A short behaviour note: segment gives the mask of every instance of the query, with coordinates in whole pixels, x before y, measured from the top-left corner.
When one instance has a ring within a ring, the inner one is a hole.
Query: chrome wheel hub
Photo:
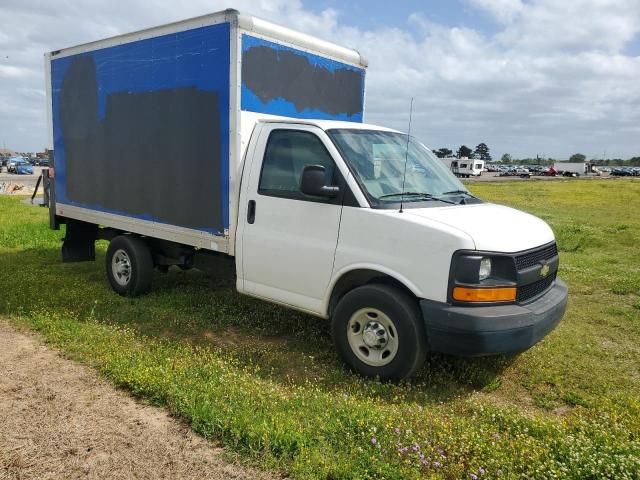
[[[354,354],[364,363],[373,366],[383,366],[389,364],[397,354],[398,348],[398,340],[396,328],[391,319],[382,311],[372,308],[364,308],[355,312],[348,322],[347,333],[349,344]]]
[[[127,253],[122,249],[118,249],[113,255],[111,264],[113,276],[115,280],[119,285],[124,286],[128,285],[131,278],[131,262],[129,257]]]

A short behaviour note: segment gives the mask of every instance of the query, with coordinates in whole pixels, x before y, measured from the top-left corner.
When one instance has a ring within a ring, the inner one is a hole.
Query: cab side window
[[[271,132],[267,143],[258,190],[259,194],[289,198],[318,201],[317,197],[309,197],[300,191],[301,178],[304,167],[308,165],[323,165],[326,171],[325,182],[328,186],[336,184],[339,173],[332,158],[318,137],[310,132],[291,130],[275,130]],[[322,201],[333,203],[332,200],[323,199]]]

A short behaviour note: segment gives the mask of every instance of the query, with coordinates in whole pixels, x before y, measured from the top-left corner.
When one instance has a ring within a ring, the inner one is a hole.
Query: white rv
[[[484,160],[470,159],[466,157],[458,158],[454,157],[442,158],[443,161],[456,176],[461,177],[468,178],[472,176],[480,176],[485,166]]]

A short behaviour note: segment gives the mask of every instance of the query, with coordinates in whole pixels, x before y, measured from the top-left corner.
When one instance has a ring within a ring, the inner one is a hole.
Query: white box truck
[[[65,225],[62,261],[94,261],[96,239],[107,239],[106,270],[111,287],[121,295],[136,296],[150,290],[154,269],[162,271],[173,265],[215,272],[231,263],[239,292],[326,318],[339,354],[347,366],[363,375],[391,379],[406,378],[422,365],[428,350],[468,356],[521,351],[533,346],[556,326],[566,309],[567,287],[557,276],[559,258],[553,233],[545,222],[529,214],[476,199],[421,142],[395,130],[363,123],[365,60],[358,52],[231,10],[48,53],[45,60],[52,161],[50,172],[50,227]]]
[[[554,165],[554,167],[561,175],[569,177],[578,177],[582,175],[593,175],[597,176],[601,175],[601,173],[597,166],[589,162],[559,162]]]
[[[561,175],[571,177],[578,177],[585,174],[587,171],[587,164],[584,162],[560,162],[553,165],[558,171]]]

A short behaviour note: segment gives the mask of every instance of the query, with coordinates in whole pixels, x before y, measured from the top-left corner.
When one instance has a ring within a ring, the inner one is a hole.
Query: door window
[[[300,191],[300,185],[303,169],[308,165],[321,165],[325,167],[325,185],[336,185],[339,173],[332,158],[318,137],[312,133],[303,131],[291,130],[274,130],[270,134],[265,151],[258,191],[260,194],[288,198],[335,203],[336,199],[312,197],[304,194]]]

